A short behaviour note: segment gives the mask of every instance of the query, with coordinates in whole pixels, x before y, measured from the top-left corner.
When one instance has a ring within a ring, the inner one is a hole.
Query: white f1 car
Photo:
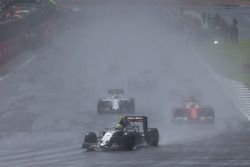
[[[97,111],[99,114],[104,113],[134,113],[135,111],[135,100],[132,98],[127,98],[123,96],[124,92],[124,90],[120,89],[111,89],[107,91],[109,95],[110,96],[99,99],[97,103]]]

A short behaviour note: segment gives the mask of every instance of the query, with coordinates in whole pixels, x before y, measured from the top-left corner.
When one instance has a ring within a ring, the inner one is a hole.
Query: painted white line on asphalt
[[[13,71],[12,71],[9,73],[1,77],[0,76],[0,81],[1,81],[9,77],[20,70],[24,67],[30,63],[31,63],[32,60],[38,56],[36,55],[34,55],[31,57],[22,64],[19,66]]]
[[[58,156],[64,156],[66,152],[67,153],[72,152],[79,151],[79,147],[75,146],[64,146],[66,147],[51,149],[39,151],[33,151],[25,153],[12,155],[0,157],[0,165],[2,161],[3,162],[6,162],[23,161],[27,161],[29,159],[33,159],[31,160],[37,159],[50,158],[53,156],[51,155]]]
[[[240,99],[244,98],[245,99],[250,99],[250,94],[246,94],[243,92],[238,92],[237,94]]]
[[[9,74],[7,74],[0,78],[0,82],[1,81],[9,77],[10,76],[10,72]]]
[[[248,90],[248,88],[236,87],[234,88],[236,88],[241,92],[247,92]]]
[[[250,97],[249,94],[244,94],[244,92],[240,94],[239,93],[239,98],[242,99],[249,99],[250,101]]]
[[[242,97],[250,97],[250,96],[246,96],[249,95],[250,95],[250,92],[242,92]]]
[[[241,101],[244,102],[250,102],[250,99],[248,98],[240,98]],[[249,104],[250,103],[248,103],[248,104]]]
[[[249,95],[250,92],[247,90],[238,90],[238,92],[243,93],[248,93]]]
[[[230,85],[243,89],[247,88],[245,85],[233,84]],[[226,82],[230,82],[232,81],[228,81]]]
[[[242,89],[247,88],[246,86],[242,84],[242,85],[237,84],[233,84],[231,85],[235,86],[239,88],[244,88]],[[230,80],[229,82],[231,82]]]
[[[250,102],[250,101],[249,97],[245,98],[239,98],[240,101],[245,102]],[[248,103],[249,104],[250,106],[250,103]]]

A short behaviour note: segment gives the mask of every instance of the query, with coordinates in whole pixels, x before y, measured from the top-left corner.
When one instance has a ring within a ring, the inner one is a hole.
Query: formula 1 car
[[[137,74],[137,75],[133,77],[128,80],[128,88],[132,90],[139,91],[149,90],[154,89],[158,85],[156,77],[154,75],[151,71],[143,71]]]
[[[108,92],[109,96],[104,98],[99,99],[97,103],[97,111],[99,114],[104,113],[134,113],[135,111],[135,100],[132,98],[126,98],[123,96],[124,92],[124,90],[120,89],[109,89]]]
[[[214,123],[215,118],[215,114],[213,109],[210,107],[205,107],[200,105],[198,101],[195,97],[188,97],[183,99],[184,106],[183,107],[175,108],[173,111],[173,121],[176,122],[199,122]]]
[[[120,122],[116,125],[116,127],[110,129],[106,129],[103,131],[99,133],[99,137],[98,138],[95,132],[89,132],[85,134],[84,141],[82,148],[88,150],[86,151],[107,150],[132,150],[137,146],[141,145],[146,144],[150,146],[158,146],[159,138],[159,134],[158,129],[154,128],[148,128],[148,121],[147,117],[143,116],[126,116],[122,118],[121,118]]]

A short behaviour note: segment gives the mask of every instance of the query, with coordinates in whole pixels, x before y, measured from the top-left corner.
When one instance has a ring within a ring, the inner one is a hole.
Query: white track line
[[[57,148],[53,149],[43,150],[34,151],[26,152],[19,154],[9,155],[5,156],[1,156],[0,158],[0,162],[6,161],[10,161],[22,159],[26,159],[30,157],[41,157],[48,156],[50,154],[56,154],[64,152],[68,152],[76,150],[78,150],[79,147],[73,146],[69,146],[67,147]]]
[[[31,151],[26,153],[22,153],[19,155],[14,154],[13,156],[10,155],[3,157],[0,158],[0,166],[16,166],[21,167],[21,166],[25,167],[35,165],[35,166],[49,164],[57,162],[63,162],[63,161],[72,159],[77,156],[77,155],[82,156],[82,150],[77,146],[66,146],[68,147],[57,148],[39,151],[40,150],[35,151]]]
[[[27,60],[22,64],[19,66],[13,71],[1,77],[0,76],[0,81],[1,81],[9,77],[20,70],[27,65],[32,62],[33,59],[37,57],[36,53],[35,55],[34,55]]]

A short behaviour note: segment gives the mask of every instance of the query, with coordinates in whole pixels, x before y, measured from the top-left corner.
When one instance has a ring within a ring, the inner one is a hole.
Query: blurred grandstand
[[[56,8],[54,0],[0,0],[0,63],[4,59],[9,57],[12,54],[20,49],[26,45],[33,44],[35,42],[47,40],[45,39],[50,36],[52,32],[53,22],[52,20],[56,12]]]

